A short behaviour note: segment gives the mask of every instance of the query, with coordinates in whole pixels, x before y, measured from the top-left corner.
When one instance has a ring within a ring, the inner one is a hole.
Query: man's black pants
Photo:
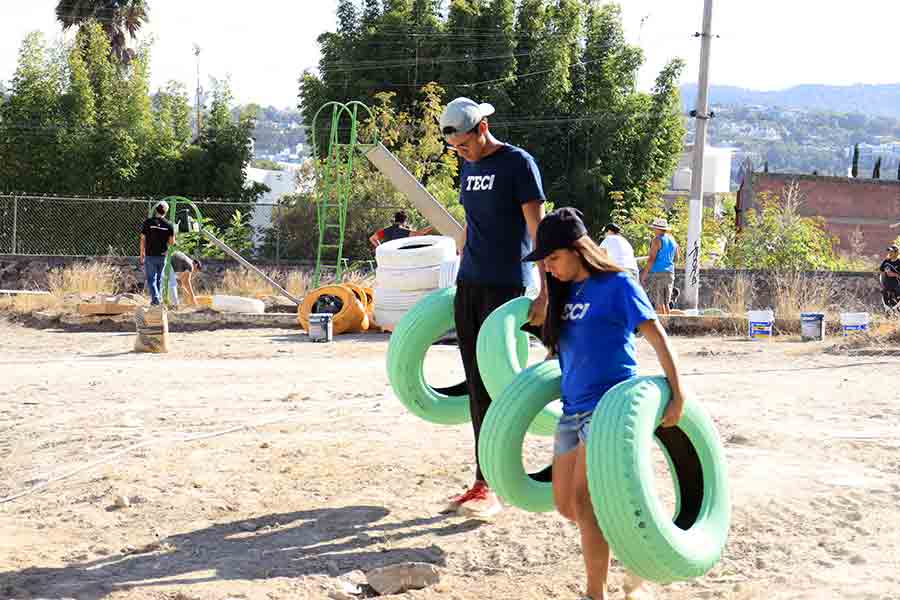
[[[523,295],[525,288],[518,286],[490,286],[472,283],[458,282],[454,307],[456,328],[459,346],[466,377],[467,387],[470,400],[471,419],[475,438],[476,481],[484,481],[478,457],[478,443],[481,427],[491,401],[478,370],[476,355],[477,338],[482,324],[494,310],[509,301]]]

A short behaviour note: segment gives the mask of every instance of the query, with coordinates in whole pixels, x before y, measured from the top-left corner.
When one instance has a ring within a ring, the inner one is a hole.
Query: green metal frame
[[[371,143],[363,144],[359,143],[358,126],[361,108],[374,123],[374,114],[364,103],[353,101],[348,103],[328,102],[318,110],[313,118],[311,139],[314,158],[320,156],[317,138],[318,120],[324,110],[331,108],[331,119],[328,140],[328,151],[321,165],[318,187],[319,195],[316,202],[317,224],[319,234],[313,283],[316,288],[320,286],[323,268],[328,259],[325,255],[328,251],[334,251],[335,281],[342,281],[346,260],[343,255],[343,249],[355,156],[357,150],[367,149],[377,142],[377,130]],[[345,118],[349,119],[349,141],[341,143],[341,124]],[[335,236],[329,236],[329,232],[335,232]]]

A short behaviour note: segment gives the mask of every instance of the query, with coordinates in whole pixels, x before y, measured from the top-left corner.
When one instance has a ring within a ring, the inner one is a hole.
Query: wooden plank
[[[47,296],[51,295],[49,291],[29,290],[6,290],[0,289],[0,295],[14,296],[18,295],[29,296]]]

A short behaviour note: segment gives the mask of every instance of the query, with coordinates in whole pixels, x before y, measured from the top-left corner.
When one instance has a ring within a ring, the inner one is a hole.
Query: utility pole
[[[694,310],[699,307],[699,297],[701,242],[703,207],[703,179],[704,155],[706,142],[708,121],[711,116],[709,112],[709,71],[712,35],[712,18],[713,0],[704,0],[703,30],[696,36],[701,38],[700,72],[696,110],[691,112],[696,121],[696,131],[694,140],[691,191],[689,210],[688,245],[686,256],[685,283],[686,305]]]
[[[196,138],[199,138],[202,130],[202,90],[200,82],[200,60],[201,48],[195,43],[193,47],[193,53],[196,59],[196,95],[195,99],[196,107]]]

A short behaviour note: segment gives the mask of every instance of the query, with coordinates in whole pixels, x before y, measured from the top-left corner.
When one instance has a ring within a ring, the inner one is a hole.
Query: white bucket
[[[311,341],[316,342],[329,342],[333,341],[333,319],[334,315],[329,313],[313,313],[309,315],[309,329],[308,334]]]
[[[824,341],[824,323],[825,315],[822,313],[801,313],[800,317],[801,323],[801,337],[803,341]]]
[[[854,332],[868,330],[869,324],[869,313],[864,312],[862,313],[840,313],[840,319],[844,337]]]
[[[767,340],[771,338],[773,333],[774,313],[772,310],[764,310],[762,311],[748,311],[749,329],[749,335],[750,339],[759,340]]]

